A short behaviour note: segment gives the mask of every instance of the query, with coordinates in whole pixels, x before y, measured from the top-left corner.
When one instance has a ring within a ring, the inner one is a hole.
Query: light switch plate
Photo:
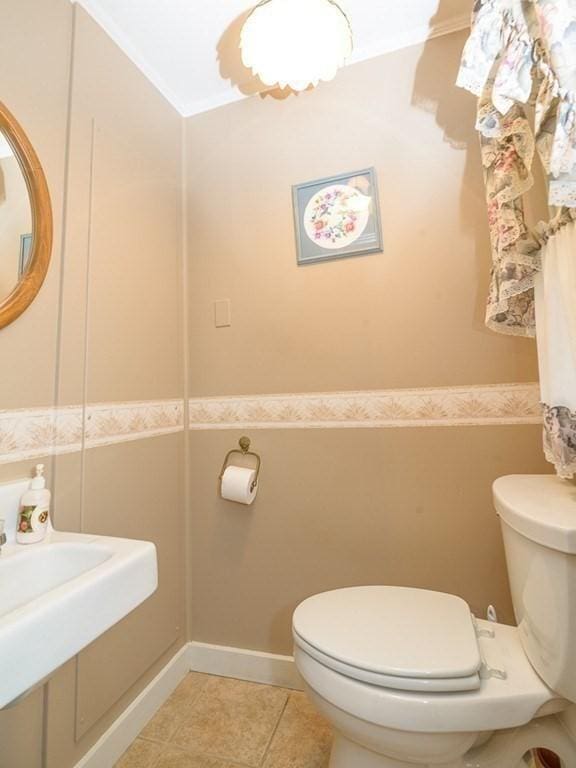
[[[214,301],[214,320],[216,328],[231,326],[231,305],[230,300],[226,299]]]

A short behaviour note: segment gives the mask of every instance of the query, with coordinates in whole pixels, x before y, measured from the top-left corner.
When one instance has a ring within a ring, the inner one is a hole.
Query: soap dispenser
[[[30,488],[22,495],[16,535],[17,542],[21,544],[37,543],[43,540],[47,532],[51,494],[46,488],[46,482],[44,476],[44,464],[38,464],[35,468],[35,474],[30,484]]]

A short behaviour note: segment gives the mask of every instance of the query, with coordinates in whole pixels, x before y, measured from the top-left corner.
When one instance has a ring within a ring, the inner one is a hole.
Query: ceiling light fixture
[[[348,17],[334,0],[261,0],[248,17],[242,29],[240,46],[244,65],[260,78],[265,85],[272,87],[278,85],[282,88],[288,86],[297,91],[305,90],[310,84],[316,86],[320,80],[328,81],[334,78],[338,69],[342,67],[352,52],[353,43],[351,26]]]

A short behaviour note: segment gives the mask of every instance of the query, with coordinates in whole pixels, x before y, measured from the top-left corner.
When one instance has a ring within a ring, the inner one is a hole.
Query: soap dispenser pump
[[[43,540],[47,532],[51,494],[46,488],[46,482],[44,476],[44,464],[38,464],[35,468],[35,474],[30,484],[30,488],[22,495],[16,535],[17,542],[21,544],[37,543]]]

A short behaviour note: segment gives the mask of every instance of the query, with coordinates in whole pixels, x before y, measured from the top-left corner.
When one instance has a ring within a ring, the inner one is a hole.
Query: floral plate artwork
[[[350,185],[335,184],[324,188],[313,196],[306,207],[304,214],[304,228],[308,238],[320,247],[326,249],[338,249],[349,246],[362,235],[369,221],[371,198]]]

